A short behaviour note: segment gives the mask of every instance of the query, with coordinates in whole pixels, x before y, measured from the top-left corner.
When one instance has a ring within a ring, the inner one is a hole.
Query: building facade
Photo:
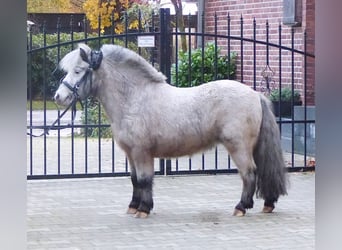
[[[309,54],[314,54],[315,43],[314,39],[315,35],[315,4],[314,0],[248,0],[241,1],[233,0],[206,0],[204,3],[204,12],[205,32],[213,33],[215,25],[215,14],[217,17],[217,34],[227,34],[228,24],[228,15],[230,20],[230,35],[239,37],[242,33],[243,37],[253,39],[254,35],[254,24],[256,28],[255,36],[257,40],[266,41],[266,23],[268,23],[269,42],[287,47],[295,46],[293,47],[300,51],[306,50]],[[314,105],[315,65],[314,58],[308,56],[306,62],[307,68],[306,75],[304,73],[304,57],[299,54],[295,54],[295,62],[293,66],[291,64],[291,52],[282,51],[280,56],[278,48],[269,47],[268,65],[274,73],[273,79],[276,87],[280,80],[282,85],[291,85],[294,81],[295,88],[301,92],[307,105]],[[243,72],[241,75],[241,66],[238,62],[237,74],[237,78],[247,84],[252,84],[254,76],[253,75],[254,64],[253,43],[243,42]],[[264,45],[256,44],[256,81],[262,83],[262,78],[261,74],[267,65],[266,60],[266,50]],[[232,41],[231,51],[235,51],[239,54],[241,47],[240,41]],[[303,81],[306,76],[306,92],[304,93]],[[224,45],[227,41],[219,39],[218,43]],[[304,48],[304,34],[306,31],[306,48]],[[292,31],[293,29],[294,43],[292,46]],[[281,66],[278,64],[281,56]],[[292,67],[294,67],[294,72],[292,76]],[[291,22],[290,14],[293,14]],[[281,80],[279,76],[281,70]],[[243,23],[241,26],[241,17]],[[281,24],[281,31],[279,27]]]

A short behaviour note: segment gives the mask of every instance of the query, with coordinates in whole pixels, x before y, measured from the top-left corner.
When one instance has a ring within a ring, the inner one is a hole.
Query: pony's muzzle
[[[54,101],[59,105],[62,105],[63,101],[62,103],[62,99],[59,93],[56,93],[54,97]]]
[[[73,94],[65,94],[59,93],[61,92],[57,90],[57,91],[54,96],[54,100],[58,105],[65,106],[69,105],[72,101],[73,100],[72,95]]]

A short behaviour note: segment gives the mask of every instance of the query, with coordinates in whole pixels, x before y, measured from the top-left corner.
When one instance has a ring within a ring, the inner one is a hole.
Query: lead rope
[[[76,104],[78,100],[75,97],[74,99],[62,113],[58,115],[57,119],[48,127],[46,128],[44,128],[44,132],[43,132],[39,135],[35,135],[31,133],[27,132],[27,135],[34,137],[40,137],[44,135],[49,135],[49,131],[52,130],[58,129],[59,128],[55,128],[55,124],[63,117],[70,108],[72,108],[72,119],[71,123],[72,125],[76,116],[76,110],[77,112],[76,105]],[[82,107],[83,109],[83,105],[81,105]],[[70,126],[70,124],[67,125]]]

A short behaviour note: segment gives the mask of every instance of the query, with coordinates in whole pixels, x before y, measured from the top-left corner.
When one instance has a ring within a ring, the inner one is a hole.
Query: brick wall
[[[217,14],[217,30],[218,34],[227,35],[228,13],[230,18],[230,31],[231,36],[241,36],[241,17],[243,17],[243,37],[253,39],[253,23],[254,17],[256,24],[256,39],[262,41],[266,41],[266,22],[268,22],[269,28],[269,42],[279,45],[279,26],[282,22],[283,12],[283,0],[246,0],[242,1],[228,0],[207,0],[205,8],[205,32],[213,33],[215,22],[214,15]],[[247,42],[243,42],[243,52],[241,50],[240,41],[231,41],[231,50],[238,52],[239,56],[237,76],[237,79],[252,86],[256,83],[257,87],[264,81],[261,75],[266,66],[266,45],[256,45],[256,63],[254,67],[253,43]],[[294,28],[294,48],[301,51],[304,50],[304,29],[307,33],[307,51],[314,54],[314,0],[302,0],[302,25]],[[278,48],[269,47],[269,66],[274,71],[273,83],[273,87],[277,87],[280,81],[282,85],[291,85],[292,79],[291,52],[282,50],[281,56]],[[302,92],[302,97],[306,96],[307,104],[314,105],[314,59],[308,59],[307,64],[307,88],[306,95],[304,95],[304,60],[302,55],[294,54],[294,73],[293,73],[295,88]],[[291,29],[289,26],[281,25],[281,45],[291,47]],[[227,53],[227,39],[219,39],[218,41],[223,53]],[[243,62],[241,66],[241,51],[243,56]],[[281,58],[281,68],[279,64],[279,58]],[[256,73],[254,77],[254,69]]]

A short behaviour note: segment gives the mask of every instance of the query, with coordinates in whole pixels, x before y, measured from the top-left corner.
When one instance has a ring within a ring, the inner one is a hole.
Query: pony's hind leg
[[[253,208],[254,203],[253,198],[256,188],[256,166],[253,159],[252,155],[249,150],[242,149],[235,146],[233,149],[231,147],[229,151],[234,161],[238,168],[239,173],[242,179],[243,184],[243,188],[240,201],[236,206],[233,215],[238,216],[244,216],[247,209]]]
[[[274,204],[277,201],[275,200],[265,200],[264,205],[262,212],[267,213],[272,213],[272,211],[273,211],[275,207]]]
[[[246,211],[246,209],[250,209],[253,208],[254,203],[253,198],[255,192],[256,182],[256,176],[254,171],[253,170],[249,170],[245,173],[240,173],[243,183],[243,188],[240,201],[236,206],[233,215],[237,216],[241,216],[245,215]]]

